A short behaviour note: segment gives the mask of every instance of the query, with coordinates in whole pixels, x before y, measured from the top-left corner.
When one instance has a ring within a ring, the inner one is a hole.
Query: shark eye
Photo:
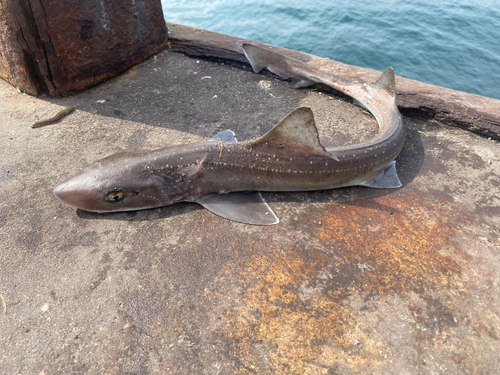
[[[107,193],[104,199],[110,202],[115,202],[119,201],[123,199],[125,195],[125,193],[121,191],[114,191]]]

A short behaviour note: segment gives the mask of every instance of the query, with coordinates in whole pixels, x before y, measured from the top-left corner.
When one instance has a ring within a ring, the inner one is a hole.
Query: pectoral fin
[[[210,211],[224,218],[242,223],[258,225],[271,225],[279,223],[279,219],[277,217],[261,196],[260,192],[236,192],[223,195],[211,195],[201,198],[196,202]]]
[[[396,167],[395,168],[396,162],[392,161],[382,169],[378,173],[375,177],[371,177],[365,181],[358,184],[358,185],[363,186],[374,188],[397,188],[402,186],[402,185],[397,174]]]

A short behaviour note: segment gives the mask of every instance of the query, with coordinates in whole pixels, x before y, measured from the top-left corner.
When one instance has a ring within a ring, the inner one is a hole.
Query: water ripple
[[[500,29],[500,7],[497,1],[483,2],[445,0],[440,2],[427,0],[412,1],[381,0],[374,2],[358,2],[321,0],[306,2],[297,0],[253,1],[245,0],[238,2],[227,0],[205,1],[183,0],[162,0],[165,17],[169,21],[181,23],[306,52],[351,64],[381,70],[393,65],[398,75],[459,90],[500,99],[500,39],[497,34]]]

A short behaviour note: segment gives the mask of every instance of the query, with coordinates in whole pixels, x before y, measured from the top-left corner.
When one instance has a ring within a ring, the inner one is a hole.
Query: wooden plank
[[[485,136],[500,139],[500,100],[479,96],[417,81],[397,76],[397,99],[398,105],[403,113],[419,116],[453,126],[457,126]],[[297,58],[317,67],[330,71],[337,76],[361,82],[369,82],[377,79],[380,73],[374,70],[350,65],[328,59],[244,39],[183,25],[167,22],[169,33],[170,50],[180,52],[193,56],[214,59],[237,64],[248,64],[241,48],[241,43],[250,43],[266,47],[283,54]]]

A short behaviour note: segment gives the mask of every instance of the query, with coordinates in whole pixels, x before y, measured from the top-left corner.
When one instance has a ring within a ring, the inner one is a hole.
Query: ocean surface
[[[422,0],[409,1],[381,0],[364,2],[320,0],[315,1],[283,0],[266,1],[194,0],[162,0],[164,16],[169,21],[197,27],[305,52],[350,64],[384,71],[391,65],[398,75],[462,91],[500,99],[500,0],[487,1],[445,0],[436,1]]]

